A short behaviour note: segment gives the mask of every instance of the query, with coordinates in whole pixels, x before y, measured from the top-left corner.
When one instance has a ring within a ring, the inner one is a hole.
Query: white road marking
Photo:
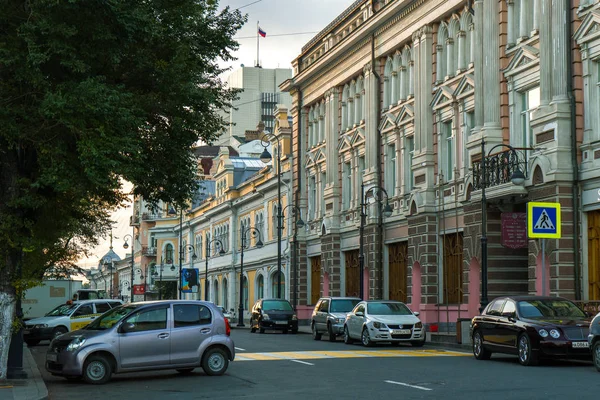
[[[291,359],[290,361],[299,363],[307,365],[314,366],[315,364],[299,360]]]
[[[433,389],[415,385],[399,382],[387,380],[383,382],[404,386],[418,389],[428,391],[434,390]]]
[[[246,351],[246,350],[241,348],[235,347],[235,350],[242,351]]]

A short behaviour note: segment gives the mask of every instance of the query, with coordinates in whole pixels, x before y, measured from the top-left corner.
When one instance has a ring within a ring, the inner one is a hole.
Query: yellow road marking
[[[308,351],[286,352],[256,353],[243,353],[236,355],[235,361],[261,361],[290,360],[294,359],[299,360],[324,359],[333,358],[354,358],[377,357],[449,357],[472,356],[468,353],[455,351],[437,350],[358,350],[354,351]]]

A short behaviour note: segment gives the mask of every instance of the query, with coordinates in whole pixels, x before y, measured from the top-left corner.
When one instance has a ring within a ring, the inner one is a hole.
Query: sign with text
[[[502,233],[501,240],[501,244],[505,247],[513,249],[528,247],[527,226],[527,213],[501,213],[501,229]]]
[[[133,285],[133,294],[136,295],[143,295],[145,292],[145,286],[147,285],[141,284],[137,285]]]

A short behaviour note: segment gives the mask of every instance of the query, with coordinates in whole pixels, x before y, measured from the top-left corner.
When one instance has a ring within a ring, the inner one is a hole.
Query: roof
[[[249,158],[237,157],[230,159],[234,167],[234,186],[237,186],[244,182],[254,175],[263,168],[266,166],[260,159],[253,158]]]
[[[104,263],[107,262],[107,263],[112,262],[121,261],[121,260],[120,256],[116,253],[114,251],[111,246],[109,251],[103,256],[101,258],[99,262],[98,263],[98,270],[102,270]]]
[[[194,149],[194,154],[197,158],[210,157],[214,158],[214,157],[218,156],[220,150],[222,146],[199,146]],[[230,156],[237,156],[239,155],[236,149],[231,146],[227,146]]]

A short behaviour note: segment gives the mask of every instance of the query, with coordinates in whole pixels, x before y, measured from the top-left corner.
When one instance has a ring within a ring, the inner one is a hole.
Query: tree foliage
[[[196,169],[192,149],[198,139],[211,143],[225,123],[218,111],[230,105],[237,93],[225,88],[219,76],[223,71],[218,65],[219,60],[232,60],[231,53],[239,46],[232,38],[247,18],[229,8],[219,11],[217,2],[208,0],[0,0],[0,178],[0,291],[13,291],[18,265],[26,277],[41,277],[49,266],[67,268],[108,230],[110,212],[125,202],[127,194],[120,191],[122,178],[132,183],[136,194],[151,202],[166,201],[182,204],[194,191]]]

